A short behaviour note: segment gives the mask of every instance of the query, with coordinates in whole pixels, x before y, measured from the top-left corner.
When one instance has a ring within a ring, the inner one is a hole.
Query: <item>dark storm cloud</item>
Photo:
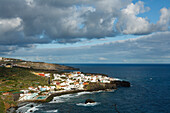
[[[161,9],[161,13],[160,20],[155,24],[150,24],[148,20],[141,17],[137,17],[138,14],[143,13],[149,10],[149,8],[144,7],[144,3],[139,1],[135,4],[131,3],[131,0],[69,0],[1,0],[0,3],[0,45],[13,46],[17,48],[21,46],[26,46],[31,44],[35,44],[50,43],[54,41],[58,43],[73,43],[81,40],[81,38],[85,38],[89,39],[96,38],[113,37],[119,34],[146,34],[151,33],[157,31],[166,31],[169,26],[169,10],[165,8]]]

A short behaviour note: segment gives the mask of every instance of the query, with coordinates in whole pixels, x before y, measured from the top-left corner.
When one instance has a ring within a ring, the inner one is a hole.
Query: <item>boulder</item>
[[[130,82],[126,81],[122,81],[122,82],[121,86],[124,87],[130,87]]]
[[[31,108],[35,106],[33,105],[30,106]]]
[[[95,103],[95,101],[91,99],[87,99],[85,102],[85,104],[90,103]]]

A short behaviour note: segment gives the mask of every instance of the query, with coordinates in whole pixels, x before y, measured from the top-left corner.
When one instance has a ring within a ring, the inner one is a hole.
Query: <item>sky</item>
[[[19,58],[26,60],[47,62],[52,63],[62,63],[60,64],[69,63],[129,63],[170,63],[170,0],[94,0],[0,0],[0,57]]]

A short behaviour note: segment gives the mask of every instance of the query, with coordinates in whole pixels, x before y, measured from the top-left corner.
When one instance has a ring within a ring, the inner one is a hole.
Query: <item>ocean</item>
[[[55,112],[62,113],[170,113],[170,64],[66,64],[73,67],[78,68],[83,72],[98,73],[108,74],[108,76],[122,79],[127,80],[131,83],[131,87],[127,88],[119,88],[115,90],[107,92],[103,91],[93,92],[83,92],[74,94],[70,94],[54,97],[53,101],[47,103],[35,104],[34,103],[35,107],[30,108],[31,103],[18,109],[18,113],[22,111],[23,112],[32,113],[30,112],[39,113],[57,113]],[[92,99],[97,102],[94,104],[90,104],[86,105],[84,103],[86,99]]]

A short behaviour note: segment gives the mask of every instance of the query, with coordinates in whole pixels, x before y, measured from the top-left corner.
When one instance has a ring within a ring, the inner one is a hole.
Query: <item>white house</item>
[[[101,82],[106,83],[110,83],[110,81],[106,79],[105,79]]]
[[[29,93],[25,94],[20,94],[20,98],[19,101],[27,100],[31,100],[39,94],[37,93]]]
[[[59,85],[63,86],[68,85],[64,82]]]
[[[62,74],[61,77],[66,77],[66,75]]]
[[[54,74],[54,80],[61,79],[59,74]]]
[[[25,94],[29,92],[29,90],[19,90]]]
[[[48,73],[44,75],[47,77],[50,77],[50,73]]]
[[[98,82],[96,80],[96,76],[94,76],[93,78],[92,76],[91,82]]]
[[[84,78],[84,74],[80,74],[81,77]]]
[[[4,58],[0,57],[0,61]]]

